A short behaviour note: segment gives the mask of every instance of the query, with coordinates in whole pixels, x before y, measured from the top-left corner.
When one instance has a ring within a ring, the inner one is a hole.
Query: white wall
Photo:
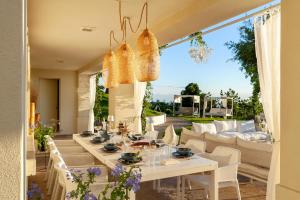
[[[281,9],[282,13],[282,36],[281,41],[282,45],[281,54],[281,131],[280,168],[281,169],[280,176],[280,184],[277,188],[277,194],[276,199],[281,200],[296,200],[300,199],[300,161],[299,156],[300,152],[300,148],[299,144],[300,138],[299,124],[300,120],[300,110],[299,103],[300,95],[299,91],[300,83],[300,66],[299,62],[300,50],[300,12],[299,14],[300,6],[300,1],[292,0],[283,0]]]
[[[77,132],[77,93],[77,71],[55,70],[31,69],[31,92],[38,95],[39,87],[39,78],[59,79],[60,81],[60,130],[60,134],[72,134]],[[39,107],[37,101],[37,108]],[[37,111],[38,113],[38,108]]]
[[[0,97],[1,101],[0,106],[0,199],[15,200],[24,199],[24,138],[26,126],[26,120],[25,116],[26,112],[25,104],[26,88],[25,44],[25,37],[24,24],[26,24],[23,18],[24,13],[23,4],[24,1],[16,0],[0,0],[0,26],[1,24],[0,36],[1,40],[0,45],[0,66],[1,70],[0,77]]]

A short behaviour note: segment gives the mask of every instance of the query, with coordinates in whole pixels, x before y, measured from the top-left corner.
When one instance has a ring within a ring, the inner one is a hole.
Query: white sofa
[[[227,146],[241,150],[241,163],[239,167],[239,174],[243,175],[250,178],[265,182],[267,181],[268,173],[269,171],[272,153],[272,145],[270,141],[270,137],[265,133],[260,132],[255,130],[254,122],[243,122],[232,120],[221,122],[220,124],[219,121],[213,123],[207,124],[199,124],[193,123],[193,129],[191,130],[184,128],[182,130],[180,143],[184,144],[190,139],[199,139],[206,142],[206,151],[210,153],[213,151],[216,146]]]

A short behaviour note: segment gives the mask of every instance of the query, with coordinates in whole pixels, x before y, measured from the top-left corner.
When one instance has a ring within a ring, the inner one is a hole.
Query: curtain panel
[[[254,21],[255,39],[255,43],[257,62],[261,93],[261,97],[268,128],[273,138],[273,151],[270,169],[268,177],[267,192],[267,200],[275,200],[275,186],[280,182],[280,137],[280,52],[281,22],[280,7],[273,8],[262,15],[255,17]]]
[[[95,105],[96,89],[96,84],[97,86],[96,79],[96,75],[92,75],[94,76],[91,76],[89,82],[90,80],[89,87],[90,87],[89,90],[89,101],[90,99],[89,106],[89,115],[88,130],[90,131],[94,131],[94,113],[93,109]]]

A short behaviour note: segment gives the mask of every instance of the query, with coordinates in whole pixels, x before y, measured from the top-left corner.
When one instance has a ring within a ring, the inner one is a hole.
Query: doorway
[[[60,97],[59,96],[60,80],[58,79],[40,79],[39,90],[39,110],[42,124],[43,124],[54,127],[56,133],[59,131],[59,101]]]

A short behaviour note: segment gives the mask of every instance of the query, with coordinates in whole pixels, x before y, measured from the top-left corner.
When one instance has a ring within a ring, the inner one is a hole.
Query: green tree
[[[145,131],[146,127],[146,114],[147,110],[150,110],[152,105],[151,103],[152,99],[152,88],[153,90],[151,83],[152,82],[147,82],[145,93],[143,100],[142,114],[141,115],[142,130]]]
[[[246,79],[248,76],[253,87],[252,94],[251,102],[252,100],[253,111],[256,115],[262,112],[262,106],[259,102],[259,97],[260,89],[258,72],[257,67],[257,62],[255,49],[255,45],[254,26],[250,22],[246,22],[244,25],[239,28],[240,36],[240,40],[237,42],[231,41],[224,44],[231,50],[234,55],[232,59],[234,61],[238,62],[241,66],[240,70],[245,73]]]
[[[102,120],[103,118],[107,118],[108,114],[108,93],[109,91],[104,88],[104,86],[98,84],[100,77],[101,79],[102,74],[100,73],[99,73],[96,78],[96,82],[97,84],[96,89],[96,93],[94,110],[95,120]]]
[[[197,83],[189,83],[185,88],[185,89],[181,91],[181,95],[200,95],[201,93],[201,89],[200,91],[199,87]]]

